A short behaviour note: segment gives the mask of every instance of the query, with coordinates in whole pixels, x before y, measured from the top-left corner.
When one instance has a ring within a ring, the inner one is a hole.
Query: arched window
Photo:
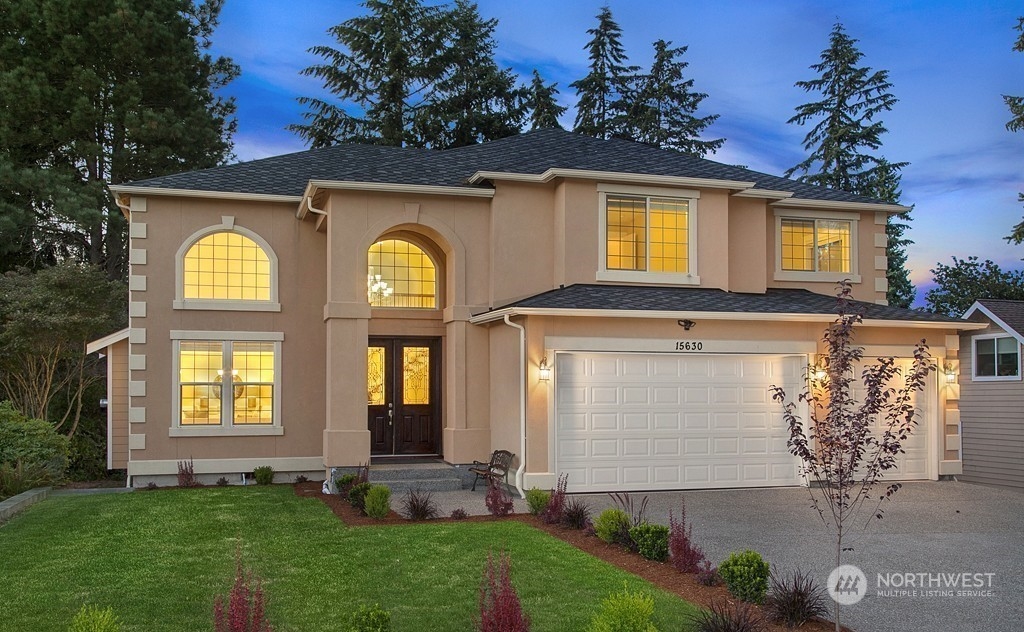
[[[189,248],[184,258],[183,299],[267,301],[271,300],[271,266],[268,256],[255,241],[239,233],[226,231],[212,233],[198,240]]]
[[[368,252],[367,294],[369,303],[375,307],[420,308],[432,309],[437,307],[437,285],[435,265],[427,253],[415,244],[400,239],[384,239],[371,246]]]

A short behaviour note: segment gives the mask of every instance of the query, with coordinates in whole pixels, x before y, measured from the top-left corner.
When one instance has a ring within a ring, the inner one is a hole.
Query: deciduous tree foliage
[[[557,104],[556,96],[559,92],[557,88],[557,83],[546,84],[537,70],[534,69],[528,92],[526,105],[530,114],[531,130],[551,128],[561,128],[558,118],[568,109],[564,106]]]
[[[206,52],[224,0],[88,0],[1,0],[0,5],[0,271],[24,265],[36,268],[71,258],[101,266],[109,278],[126,278],[126,223],[106,185],[220,164],[230,156],[234,101],[216,96],[216,91],[235,76],[239,69],[227,58],[213,58]]]
[[[524,89],[517,87],[511,70],[499,68],[493,58],[495,20],[482,20],[475,3],[457,0],[454,6],[427,6],[419,0],[366,0],[363,5],[369,13],[346,21],[327,30],[341,46],[316,46],[309,50],[324,61],[305,69],[302,74],[321,79],[334,100],[300,96],[299,102],[307,107],[304,123],[288,126],[316,148],[347,142],[439,148],[455,147],[517,134],[525,118]]]
[[[613,137],[624,128],[629,109],[631,76],[640,69],[636,66],[626,66],[627,57],[621,42],[621,28],[614,20],[609,7],[604,6],[597,15],[598,25],[588,30],[591,39],[584,48],[589,52],[590,72],[583,78],[569,85],[576,90],[578,98],[574,132],[605,139]]]
[[[937,286],[926,293],[926,308],[930,311],[956,317],[962,316],[975,301],[981,298],[1019,300],[1024,300],[1024,271],[1004,270],[990,259],[980,263],[977,256],[971,256],[964,260],[953,257],[953,265],[938,264],[931,271]]]
[[[800,181],[898,203],[900,172],[907,162],[893,163],[870,153],[881,149],[881,137],[887,131],[880,118],[881,114],[892,109],[897,100],[888,90],[892,87],[886,70],[873,71],[870,67],[860,66],[863,56],[841,24],[836,23],[831,33],[829,47],[821,52],[820,63],[810,66],[819,75],[816,79],[796,82],[796,86],[821,95],[820,100],[798,106],[788,123],[802,125],[814,123],[804,140],[804,148],[810,152],[809,157],[784,173],[788,177],[797,175]],[[889,282],[888,301],[892,305],[908,308],[916,294],[906,269],[906,246],[912,242],[903,238],[910,217],[909,212],[889,217],[886,230],[888,238],[886,253],[888,259],[887,278]]]
[[[630,105],[626,134],[634,140],[666,149],[672,149],[702,158],[709,152],[714,152],[722,146],[724,139],[701,141],[701,133],[719,118],[717,114],[697,118],[696,113],[701,103],[709,95],[693,91],[694,79],[684,79],[684,71],[688,64],[681,59],[687,50],[686,46],[671,48],[671,42],[659,40],[654,43],[654,59],[649,72],[636,77],[636,90]]]

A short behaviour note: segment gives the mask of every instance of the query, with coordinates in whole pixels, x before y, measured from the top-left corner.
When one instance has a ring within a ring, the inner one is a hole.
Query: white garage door
[[[780,405],[770,400],[769,385],[783,385],[791,399],[803,390],[806,356],[755,355],[700,355],[585,353],[559,353],[556,360],[555,463],[558,473],[568,473],[569,491],[603,491],[782,486],[801,484],[797,460],[786,450],[787,429],[782,418]]]
[[[929,447],[934,436],[933,432],[937,425],[937,403],[935,376],[933,372],[926,380],[925,390],[913,394],[912,402],[917,412],[917,426],[903,446],[905,454],[897,455],[897,468],[884,473],[882,481],[919,480],[931,478],[928,464],[934,461],[929,455]],[[853,394],[857,401],[863,401],[864,389],[859,387],[862,367],[858,367],[856,374],[858,379]],[[905,374],[912,369],[913,360],[908,358],[897,358],[897,364]],[[881,436],[885,429],[884,419],[875,419],[875,434]],[[904,384],[902,376],[895,378],[887,385],[891,388],[900,389]]]

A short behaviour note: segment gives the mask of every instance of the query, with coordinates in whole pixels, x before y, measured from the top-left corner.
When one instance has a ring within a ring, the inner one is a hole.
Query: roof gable
[[[1024,344],[1024,301],[993,299],[978,299],[965,313],[963,318],[967,319],[976,314],[982,314],[987,317],[995,324],[1014,337],[1022,344]]]

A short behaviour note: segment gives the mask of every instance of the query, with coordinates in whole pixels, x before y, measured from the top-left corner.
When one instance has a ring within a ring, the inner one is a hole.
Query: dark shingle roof
[[[763,294],[729,292],[718,289],[677,287],[631,286],[576,284],[532,296],[500,307],[560,309],[663,311],[831,315],[836,314],[837,300],[834,296],[818,294],[802,289],[769,289]],[[852,301],[852,309],[861,310],[865,320],[881,320],[964,324],[963,320],[932,313],[886,306],[860,301]]]
[[[983,306],[1015,331],[1019,335],[1024,335],[1024,301],[995,299],[979,299],[977,302]]]
[[[600,171],[755,182],[756,188],[792,192],[794,198],[884,204],[878,200],[796,181],[624,140],[603,140],[558,129],[544,129],[481,144],[446,150],[431,150],[347,144],[134,182],[126,186],[300,196],[311,179],[343,181],[445,186],[469,186],[466,181],[477,171],[488,171],[539,175],[552,168]]]

